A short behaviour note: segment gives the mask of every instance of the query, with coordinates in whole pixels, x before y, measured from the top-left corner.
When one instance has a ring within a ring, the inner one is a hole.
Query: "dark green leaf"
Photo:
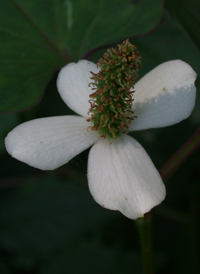
[[[22,110],[29,108],[36,104],[39,100],[48,82],[51,78],[54,72],[58,70],[72,59],[76,61],[84,56],[88,51],[106,44],[110,44],[134,35],[144,34],[157,26],[161,19],[163,12],[163,0],[154,0],[153,5],[151,0],[136,1],[126,0],[100,0],[96,1],[88,0],[81,1],[77,0],[72,1],[68,0],[55,0],[44,1],[36,0],[32,1],[20,0],[0,1],[0,58],[1,62],[0,81],[0,111],[4,112]]]
[[[181,24],[195,43],[200,49],[200,1],[196,0],[167,0],[167,7],[170,12],[174,17],[178,19]]]
[[[74,13],[74,17],[71,18],[71,25],[69,19],[69,15],[67,18],[68,22],[67,35],[67,44],[69,45],[68,49],[71,55],[74,59],[81,58],[89,50],[105,45],[114,43],[132,36],[144,34],[148,32],[157,26],[162,18],[163,12],[163,1],[157,0],[153,2],[150,0],[137,1],[129,0],[103,0],[95,1],[91,0],[83,1],[76,0],[72,2],[68,0],[65,2],[68,7],[68,13],[70,14],[69,8],[71,8],[71,13]],[[84,14],[86,20],[80,20]]]
[[[58,49],[48,36],[37,23],[33,20],[24,7],[23,8],[14,1],[0,1],[0,37],[1,41],[0,48],[1,67],[0,76],[0,99],[1,103],[0,108],[1,111],[14,111],[31,107],[39,100],[48,82],[51,78],[54,71],[59,69],[65,63],[58,54]],[[25,3],[29,4],[29,11],[32,10],[32,13],[37,14],[31,6],[36,5],[40,11],[41,15],[45,13],[44,6],[38,1],[22,1]],[[51,20],[47,20],[49,25]]]

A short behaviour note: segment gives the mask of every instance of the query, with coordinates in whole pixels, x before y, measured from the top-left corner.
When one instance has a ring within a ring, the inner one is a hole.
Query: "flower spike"
[[[91,79],[95,82],[89,84],[95,86],[92,90],[96,89],[96,91],[90,95],[90,104],[91,104],[89,112],[91,113],[91,117],[86,120],[94,123],[92,130],[98,130],[100,136],[107,136],[112,139],[118,137],[118,138],[123,134],[129,133],[128,132],[129,125],[135,117],[129,113],[133,113],[131,110],[133,99],[132,97],[133,91],[130,91],[133,87],[136,81],[138,71],[141,66],[141,56],[136,47],[127,40],[120,45],[118,45],[118,49],[108,49],[103,58],[100,59],[96,66],[100,68],[100,72],[96,73],[91,72],[92,75]],[[102,93],[99,93],[100,89]]]

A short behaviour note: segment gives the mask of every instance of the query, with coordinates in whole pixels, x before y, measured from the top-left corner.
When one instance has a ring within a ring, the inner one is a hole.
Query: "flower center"
[[[99,59],[97,66],[101,70],[96,74],[91,72],[92,76],[91,78],[94,82],[90,83],[89,86],[93,85],[94,93],[90,94],[90,108],[88,114],[90,113],[91,117],[86,120],[93,122],[93,126],[89,127],[94,131],[98,131],[100,136],[105,138],[109,137],[112,139],[117,137],[120,138],[121,134],[127,134],[129,131],[129,126],[131,122],[137,116],[133,116],[134,112],[130,109],[133,101],[134,85],[136,81],[138,69],[141,67],[141,56],[136,47],[127,40],[120,45],[118,45],[118,49],[108,49],[103,58]]]

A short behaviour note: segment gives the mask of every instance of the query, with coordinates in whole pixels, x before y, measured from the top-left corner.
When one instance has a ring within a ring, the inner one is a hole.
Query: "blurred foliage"
[[[200,38],[199,33],[200,21],[199,17],[200,5],[200,1],[194,0],[189,0],[191,1],[185,0],[167,0],[167,7],[174,17],[178,19],[179,23],[183,26],[188,35],[192,38],[193,42],[199,47],[200,47]]]
[[[5,136],[8,132],[9,131],[19,123],[19,120],[16,114],[11,114],[5,115],[7,114],[4,114],[0,115],[0,153],[5,151],[4,140]]]
[[[0,229],[2,246],[8,248],[12,254],[17,254],[11,260],[12,266],[19,270],[22,267],[28,271],[34,267],[38,269],[39,273],[64,273],[62,269],[68,269],[67,273],[88,273],[88,267],[89,265],[92,273],[103,273],[105,269],[117,273],[121,273],[121,269],[128,269],[134,267],[140,268],[138,261],[139,257],[139,253],[123,248],[124,244],[119,237],[112,247],[109,243],[105,243],[103,234],[109,227],[109,223],[115,222],[122,230],[124,229],[120,223],[121,217],[119,213],[112,214],[95,204],[89,192],[83,187],[78,186],[72,181],[65,182],[53,176],[41,176],[33,179],[25,179],[23,188],[7,195],[1,193],[2,208],[1,209],[1,227]]]
[[[86,174],[88,150],[73,159],[67,164],[52,172],[39,171],[11,158],[5,151],[3,139],[8,131],[21,122],[40,117],[63,115],[74,113],[62,102],[56,89],[57,72],[70,57],[74,62],[85,55],[95,63],[110,45],[115,45],[127,37],[137,46],[142,55],[143,66],[139,73],[140,77],[160,63],[174,59],[181,59],[190,64],[199,76],[200,72],[200,53],[199,49],[200,23],[198,16],[200,9],[198,1],[180,0],[166,1],[165,18],[160,22],[163,15],[163,1],[121,1],[117,0],[97,1],[86,0],[82,1],[22,1],[8,0],[0,3],[1,62],[0,79],[0,109],[5,112],[22,109],[32,106],[39,100],[44,90],[46,91],[40,103],[30,110],[14,114],[5,114],[0,117],[0,171],[1,175],[0,188],[0,274],[23,274],[106,273],[112,274],[123,273],[141,274],[140,249],[137,232],[133,222],[116,212],[103,209],[94,202],[88,190]],[[199,232],[200,228],[200,164],[199,149],[188,159],[187,159],[167,184],[167,197],[163,204],[153,210],[153,232],[156,268],[158,274],[195,274],[200,272],[199,262],[200,246]],[[131,133],[145,148],[159,169],[169,158],[191,135],[200,123],[200,100],[198,94],[196,106],[190,118],[176,125],[165,128]],[[74,8],[73,25],[70,11]],[[196,85],[199,91],[200,83],[197,78]]]

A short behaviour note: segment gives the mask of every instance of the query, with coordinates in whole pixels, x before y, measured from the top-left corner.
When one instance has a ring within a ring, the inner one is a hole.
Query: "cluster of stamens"
[[[94,81],[88,85],[93,87],[94,93],[90,94],[90,108],[88,113],[92,116],[86,120],[93,122],[93,126],[89,127],[94,131],[98,131],[100,136],[105,138],[109,137],[112,139],[116,137],[120,138],[121,134],[127,134],[129,131],[129,125],[136,117],[131,109],[133,100],[134,85],[138,76],[137,72],[141,65],[141,56],[136,47],[127,40],[120,45],[118,45],[118,49],[108,49],[102,58],[98,61],[97,66],[101,70],[96,74],[91,71],[92,77],[90,78]]]

